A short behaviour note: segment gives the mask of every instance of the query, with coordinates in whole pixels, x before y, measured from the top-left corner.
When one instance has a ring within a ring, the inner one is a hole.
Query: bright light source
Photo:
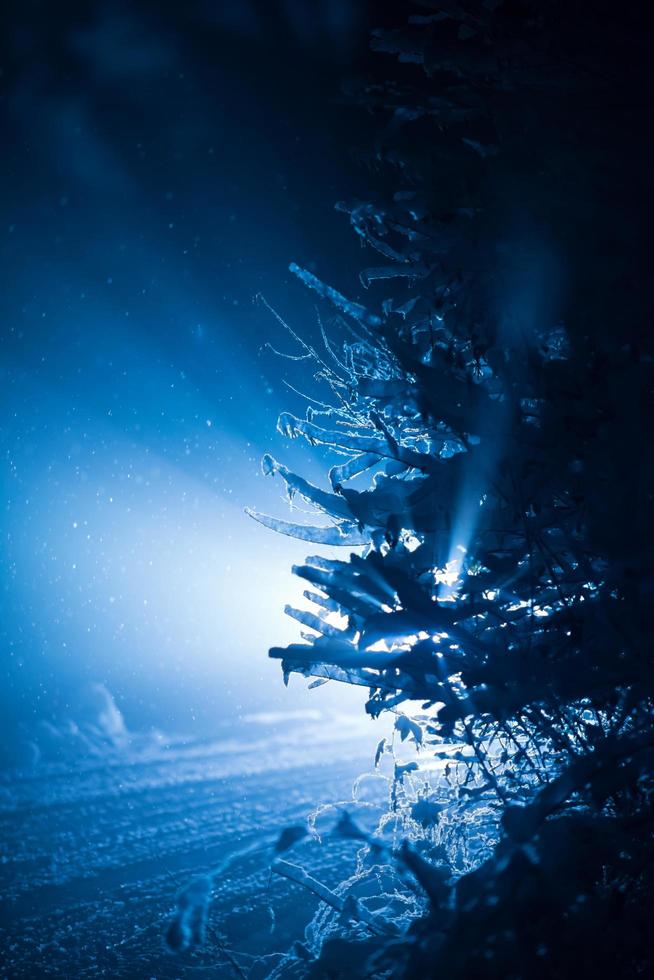
[[[344,630],[348,628],[348,616],[343,614],[336,610],[334,610],[329,612],[322,617],[324,622],[337,629]]]

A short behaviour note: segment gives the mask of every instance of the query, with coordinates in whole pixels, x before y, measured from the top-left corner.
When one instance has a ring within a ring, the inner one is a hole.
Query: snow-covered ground
[[[226,934],[230,948],[245,955],[239,961],[247,970],[248,956],[284,950],[301,935],[316,906],[312,896],[270,873],[273,843],[283,826],[302,822],[317,804],[350,800],[353,780],[371,768],[382,725],[360,716],[326,716],[317,711],[287,716],[255,715],[226,724],[213,740],[174,740],[125,734],[103,752],[76,752],[64,761],[38,761],[31,767],[5,774],[0,781],[0,831],[2,896],[0,914],[0,974],[6,977],[216,977],[237,975],[215,946],[216,930]],[[176,893],[194,874],[208,872],[244,851],[217,880],[206,948],[173,956],[166,950],[163,938]],[[352,865],[355,847],[347,841],[318,843],[310,840],[300,845],[297,858],[329,886],[346,876]]]

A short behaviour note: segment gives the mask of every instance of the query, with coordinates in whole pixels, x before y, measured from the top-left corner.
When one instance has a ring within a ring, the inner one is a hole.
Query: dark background
[[[260,478],[259,458],[266,449],[318,476],[311,452],[296,444],[287,447],[274,431],[278,411],[305,407],[283,380],[309,390],[311,382],[296,365],[276,359],[263,346],[267,340],[292,351],[292,342],[253,298],[260,292],[301,332],[314,330],[313,302],[286,269],[295,260],[354,296],[361,249],[334,202],[362,193],[371,180],[355,152],[369,140],[372,122],[341,95],[341,86],[369,68],[368,31],[390,13],[366,2],[255,0],[111,3],[11,3],[5,6],[1,56],[2,170],[0,234],[1,306],[2,666],[0,700],[9,741],[40,719],[75,716],[85,685],[96,681],[111,690],[131,726],[210,727],[217,717],[259,706],[305,703],[303,689],[285,693],[277,666],[266,659],[267,647],[297,635],[281,609],[300,590],[290,576],[290,563],[304,557],[305,547],[275,536],[242,515],[246,504],[286,517],[279,484]]]

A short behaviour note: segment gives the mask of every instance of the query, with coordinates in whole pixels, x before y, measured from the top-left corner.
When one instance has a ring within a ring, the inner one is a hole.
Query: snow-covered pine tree
[[[652,153],[643,112],[647,104],[644,5],[594,6],[568,0],[470,3],[423,0],[407,24],[372,34],[385,74],[363,83],[354,95],[380,122],[371,157],[396,187],[369,200],[340,204],[372,260],[359,276],[367,301],[350,299],[295,265],[291,268],[333,313],[322,350],[306,345],[334,407],[279,419],[281,431],[337,453],[327,489],[313,486],[268,456],[263,465],[323,515],[314,528],[257,516],[265,524],[311,542],[363,548],[339,561],[312,556],[296,571],[313,589],[315,612],[290,611],[314,633],[272,655],[289,671],[366,686],[368,713],[418,711],[423,753],[447,753],[456,819],[482,813],[496,836],[493,853],[469,850],[462,865],[448,849],[398,852],[426,892],[429,908],[401,941],[377,936],[368,959],[369,976],[509,977],[638,976],[653,968],[648,919],[654,896],[654,778],[653,667],[649,603],[652,598],[652,335],[645,246]]]

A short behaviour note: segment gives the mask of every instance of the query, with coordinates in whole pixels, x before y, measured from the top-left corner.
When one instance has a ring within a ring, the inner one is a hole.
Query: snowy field
[[[28,769],[3,776],[0,785],[1,886],[0,941],[2,977],[226,977],[240,974],[219,949],[218,933],[223,934],[246,975],[254,956],[286,950],[301,934],[317,905],[309,893],[269,872],[274,841],[283,826],[302,822],[316,805],[351,800],[353,779],[372,768],[375,745],[383,733],[380,724],[361,717],[325,717],[316,712],[298,712],[290,720],[262,714],[225,727],[224,736],[195,742],[133,737],[119,748],[62,762],[40,762]],[[217,881],[206,947],[174,956],[168,952],[163,939],[177,890],[195,874],[209,872],[230,856],[241,854]],[[327,885],[335,884],[350,872],[356,847],[348,842],[307,840],[292,855]]]

